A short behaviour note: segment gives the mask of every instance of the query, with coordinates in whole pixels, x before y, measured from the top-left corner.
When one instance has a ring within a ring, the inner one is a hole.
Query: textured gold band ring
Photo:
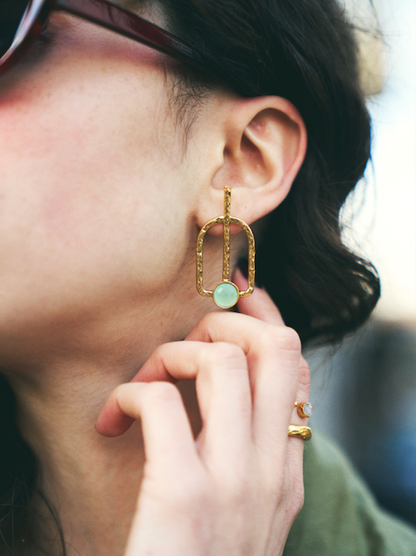
[[[293,425],[289,425],[288,430],[288,436],[297,437],[301,438],[305,441],[310,440],[312,436],[312,432],[310,428],[305,426]]]

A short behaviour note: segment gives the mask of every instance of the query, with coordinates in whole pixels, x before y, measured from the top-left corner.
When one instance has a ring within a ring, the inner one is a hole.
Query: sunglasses
[[[67,12],[144,44],[163,53],[185,62],[211,76],[218,79],[218,75],[207,67],[193,50],[174,36],[148,21],[133,13],[126,10],[121,7],[106,0],[0,0],[0,75],[17,62],[24,54],[29,46],[38,39],[47,21],[50,12],[58,10]]]

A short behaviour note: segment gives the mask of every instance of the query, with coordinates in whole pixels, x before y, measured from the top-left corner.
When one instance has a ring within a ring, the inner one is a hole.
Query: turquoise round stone
[[[234,284],[227,282],[223,282],[218,284],[214,291],[213,296],[215,303],[220,307],[225,309],[233,307],[237,303],[239,295],[238,289]]]

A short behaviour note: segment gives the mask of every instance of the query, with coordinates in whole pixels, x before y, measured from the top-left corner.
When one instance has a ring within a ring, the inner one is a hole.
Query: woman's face
[[[21,64],[0,79],[0,352],[5,354],[25,330],[30,338],[46,330],[51,334],[67,321],[94,320],[106,312],[113,314],[135,304],[149,302],[173,292],[186,266],[193,260],[191,211],[195,200],[192,187],[193,167],[185,153],[169,88],[159,54],[149,48],[64,14],[54,14],[51,19],[49,44],[38,44]],[[190,286],[194,297],[194,270],[187,268]],[[181,284],[186,295],[187,284]]]

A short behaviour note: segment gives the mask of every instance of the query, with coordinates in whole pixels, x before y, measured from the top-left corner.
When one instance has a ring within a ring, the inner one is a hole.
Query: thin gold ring
[[[302,418],[308,418],[312,416],[313,412],[313,407],[309,402],[305,402],[299,403],[300,402],[295,402],[295,407],[297,410],[298,415]]]
[[[310,440],[312,436],[312,432],[310,428],[306,426],[293,425],[289,425],[288,430],[288,436],[297,437],[301,438],[305,441]]]

